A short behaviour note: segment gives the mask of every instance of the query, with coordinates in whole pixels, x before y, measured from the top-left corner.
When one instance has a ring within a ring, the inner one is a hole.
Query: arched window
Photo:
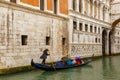
[[[98,19],[100,19],[100,12],[101,14],[100,9],[100,3],[98,6]]]
[[[83,6],[82,8],[83,5],[82,4],[82,0],[79,0],[79,11],[81,14],[82,11]]]
[[[76,30],[77,30],[77,22],[73,21],[73,29]]]
[[[75,12],[76,8],[76,0],[73,0],[73,9]]]
[[[100,35],[100,28],[98,28],[98,32]]]
[[[83,28],[82,23],[79,23],[79,29],[81,32]]]
[[[105,10],[106,10],[104,5],[103,10],[103,21],[104,21],[106,16],[105,15]]]
[[[85,24],[85,31],[88,31],[88,26],[89,25]]]
[[[94,26],[90,25],[90,32],[93,32],[93,27]]]
[[[44,0],[40,0],[40,10],[44,10]]]
[[[54,0],[54,13],[57,14],[58,6],[58,0]]]
[[[97,4],[95,0],[94,5],[94,16],[96,19],[97,15]]]
[[[94,31],[96,34],[97,30],[97,27],[94,27]]]
[[[93,0],[90,0],[90,16],[92,16],[93,8]]]

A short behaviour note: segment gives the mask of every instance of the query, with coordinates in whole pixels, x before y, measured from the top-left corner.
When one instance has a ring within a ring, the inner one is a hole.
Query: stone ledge
[[[35,69],[31,66],[30,65],[26,66],[23,66],[10,68],[6,68],[0,69],[0,75],[10,74],[13,73],[22,72],[31,70]]]

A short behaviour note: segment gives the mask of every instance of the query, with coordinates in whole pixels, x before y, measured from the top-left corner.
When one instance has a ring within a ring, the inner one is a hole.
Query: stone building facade
[[[51,55],[48,57],[47,62],[55,61],[60,60],[60,58],[65,54],[69,54],[71,58],[72,57],[78,56],[87,57],[92,56],[90,55],[95,54],[95,56],[110,55],[116,53],[120,53],[115,51],[119,49],[120,48],[115,47],[114,40],[115,34],[110,22],[111,18],[110,14],[111,10],[110,4],[111,0],[0,0],[0,68],[3,68],[21,66],[30,65],[30,62],[32,58],[36,61],[41,62],[39,58],[42,53],[44,49],[48,48],[50,51]],[[119,30],[119,27],[115,29]]]
[[[85,56],[90,56],[91,54],[95,54],[97,56],[104,55],[108,55],[108,51],[109,49],[107,45],[109,44],[108,37],[108,33],[110,32],[111,26],[109,22],[110,20],[109,12],[110,10],[109,0],[69,0],[69,17],[69,30],[70,32],[69,36],[71,56],[75,56],[80,55],[84,57]],[[105,32],[106,34],[102,33]]]
[[[113,36],[114,35],[113,37],[114,39],[113,38],[114,42],[112,44],[113,48],[112,48],[115,54],[116,53],[120,53],[120,7],[119,9],[120,5],[120,0],[112,0],[111,3],[111,12],[110,10],[111,18],[112,28],[114,28]]]
[[[68,25],[68,19],[63,17],[46,12],[41,11],[36,9],[33,9],[29,7],[24,7],[24,6],[0,0],[0,68],[12,67],[29,65],[32,58],[36,61],[39,62],[40,62],[40,58],[39,58],[42,53],[44,49],[48,48],[50,50],[51,56],[47,58],[48,63],[50,61],[55,61],[59,60],[64,52],[68,53],[67,52],[68,38],[68,33],[67,29]]]

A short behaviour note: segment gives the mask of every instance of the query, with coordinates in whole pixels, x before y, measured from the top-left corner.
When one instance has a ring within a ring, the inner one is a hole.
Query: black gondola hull
[[[31,61],[31,65],[36,68],[47,71],[53,71],[58,70],[71,68],[76,67],[83,66],[91,62],[92,60],[93,59],[88,59],[84,60],[84,63],[78,65],[74,64],[75,65],[68,65],[70,66],[67,65],[63,67],[57,67],[53,65],[46,65],[38,63],[34,63],[33,58]]]

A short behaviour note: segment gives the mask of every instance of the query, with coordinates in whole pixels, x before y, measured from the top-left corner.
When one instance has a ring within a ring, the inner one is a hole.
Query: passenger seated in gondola
[[[78,64],[82,64],[82,59],[79,57],[75,57],[75,62],[76,60],[75,64],[80,65]]]
[[[68,56],[69,55],[66,55],[62,57],[61,59],[62,63],[63,61],[66,65],[68,61],[71,60]]]
[[[67,65],[73,65],[74,63],[73,64],[72,60],[68,60],[67,63]]]
[[[61,61],[57,62],[56,62],[55,66],[58,67],[64,67],[64,63]]]

